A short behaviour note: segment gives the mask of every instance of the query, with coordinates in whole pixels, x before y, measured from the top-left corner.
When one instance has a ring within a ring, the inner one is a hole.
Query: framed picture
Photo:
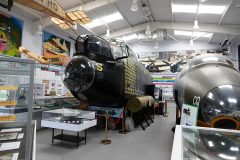
[[[43,34],[43,56],[47,58],[51,58],[52,59],[52,63],[59,65],[62,65],[68,61],[70,54],[70,47],[71,43],[70,42],[66,40],[56,36],[48,32],[44,31]],[[57,63],[54,63],[55,62]]]
[[[0,14],[0,54],[3,54],[9,56],[20,57],[20,53],[18,50],[21,45],[22,39],[22,33],[23,25],[23,21],[19,19],[12,16],[7,16]]]

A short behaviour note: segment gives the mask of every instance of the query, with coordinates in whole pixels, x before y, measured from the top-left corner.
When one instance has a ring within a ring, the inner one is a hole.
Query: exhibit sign
[[[0,54],[3,54],[9,56],[20,57],[19,47],[21,46],[22,38],[23,21],[19,19],[12,16],[8,17],[4,15],[0,14]]]
[[[70,54],[70,47],[71,43],[68,41],[59,37],[48,32],[44,31],[43,38],[43,56],[47,58],[51,58],[53,60],[55,59],[57,65],[62,65],[68,61]],[[57,63],[58,62],[60,63]]]
[[[199,108],[196,106],[185,104],[183,104],[181,114],[181,123],[179,124],[189,126],[195,126],[197,125],[197,121],[198,111]]]
[[[63,18],[65,18],[65,13],[64,9],[60,6],[56,0],[33,0],[33,1],[46,8],[50,10],[56,14]]]

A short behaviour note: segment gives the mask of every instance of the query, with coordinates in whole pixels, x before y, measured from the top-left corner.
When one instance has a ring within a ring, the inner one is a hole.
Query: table
[[[95,118],[95,112],[84,111],[71,109],[56,109],[58,110],[54,110],[43,112],[48,115],[46,116],[45,114],[45,118],[43,114],[43,119],[41,122],[41,126],[43,127],[52,128],[52,143],[54,143],[54,139],[65,141],[74,142],[76,143],[78,149],[78,147],[80,142],[83,141],[84,141],[86,145],[87,135],[87,129],[91,127],[96,126],[97,122],[97,121]],[[63,123],[61,120],[62,116],[63,118],[63,113],[66,114],[72,114],[74,113],[77,118],[83,118],[83,122],[79,124],[69,123]],[[64,134],[64,130],[69,131],[77,132],[77,136]],[[56,135],[55,134],[55,129],[59,129],[62,130],[61,133],[62,134]],[[79,135],[81,131],[84,131],[85,132],[84,137],[80,137],[80,135]],[[94,116],[94,120],[93,118]]]

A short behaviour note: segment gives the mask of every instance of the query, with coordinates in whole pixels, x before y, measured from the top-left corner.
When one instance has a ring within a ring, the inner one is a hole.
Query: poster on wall
[[[58,65],[62,65],[68,61],[70,54],[70,42],[63,39],[52,34],[48,32],[44,31],[43,38],[43,55],[44,57],[52,59],[54,64]],[[54,62],[55,60],[55,64]]]
[[[4,15],[0,14],[0,54],[3,54],[9,56],[20,57],[20,53],[18,50],[18,49],[21,45],[22,37],[23,21],[16,18],[12,16],[8,17]]]

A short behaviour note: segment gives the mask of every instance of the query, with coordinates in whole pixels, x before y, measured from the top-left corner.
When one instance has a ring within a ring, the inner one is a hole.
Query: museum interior
[[[0,160],[143,160],[240,160],[240,9],[240,0],[0,0]]]

